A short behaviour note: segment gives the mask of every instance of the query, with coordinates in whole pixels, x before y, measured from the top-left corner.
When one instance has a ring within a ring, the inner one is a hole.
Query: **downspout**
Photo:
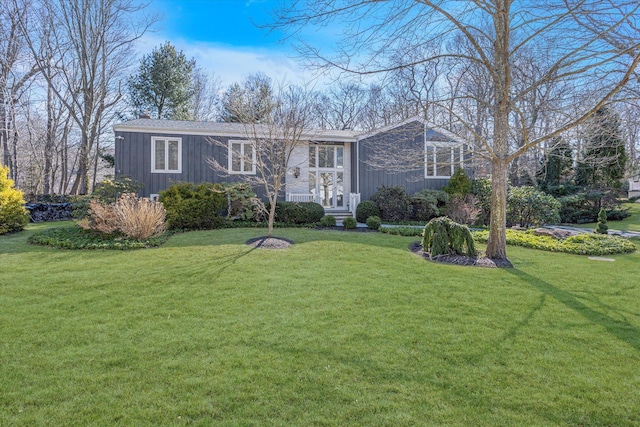
[[[360,144],[359,143],[359,139],[357,138],[355,142],[356,146],[356,191],[359,195],[360,193],[360,177],[359,172],[360,168],[359,155],[359,148]]]

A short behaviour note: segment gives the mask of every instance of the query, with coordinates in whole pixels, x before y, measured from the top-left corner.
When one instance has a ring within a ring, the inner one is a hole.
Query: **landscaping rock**
[[[538,229],[534,229],[532,233],[537,236],[546,236],[551,237],[558,240],[567,238],[568,237],[577,234],[571,231],[562,229],[536,228]]]

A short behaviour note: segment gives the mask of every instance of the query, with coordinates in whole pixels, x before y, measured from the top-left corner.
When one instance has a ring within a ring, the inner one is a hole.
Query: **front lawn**
[[[285,228],[275,232],[297,243],[287,250],[256,250],[242,243],[265,232],[259,229],[233,229],[177,234],[159,248],[130,251],[67,251],[25,244],[29,234],[50,225],[38,224],[22,233],[0,236],[0,425],[157,425],[292,426],[537,425],[632,426],[640,424],[640,285],[640,254],[615,255],[610,262],[515,247],[507,248],[514,269],[484,269],[434,264],[412,254],[407,248],[416,237]]]

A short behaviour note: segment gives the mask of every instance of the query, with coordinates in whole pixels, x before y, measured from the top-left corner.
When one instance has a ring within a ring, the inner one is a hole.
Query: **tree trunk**
[[[54,136],[53,121],[54,123],[53,112],[53,94],[50,85],[48,85],[47,94],[47,118],[46,135],[44,155],[45,164],[44,165],[44,193],[48,194],[52,193],[53,184],[52,163],[53,158]]]
[[[507,259],[506,248],[506,207],[507,185],[508,161],[502,159],[494,158],[492,165],[492,175],[491,182],[492,186],[491,201],[490,226],[490,231],[486,254],[487,257],[493,259]]]
[[[268,224],[268,237],[272,237],[273,236],[274,226],[275,217],[276,205],[276,197],[274,197],[274,199],[270,206]]]
[[[490,219],[490,230],[486,256],[492,259],[506,260],[506,206],[507,186],[509,159],[508,154],[509,148],[508,144],[509,128],[511,72],[509,61],[509,22],[508,22],[510,2],[506,0],[500,0],[497,4],[494,21],[496,31],[494,89],[495,105],[493,115],[494,121],[493,140],[491,210]]]

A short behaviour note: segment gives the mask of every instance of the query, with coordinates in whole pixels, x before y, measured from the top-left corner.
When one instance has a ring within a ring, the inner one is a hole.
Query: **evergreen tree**
[[[560,138],[556,138],[553,142],[551,150],[543,156],[540,169],[537,171],[536,176],[541,187],[545,188],[562,184],[567,180],[572,171],[573,160],[572,157],[572,150],[568,142]]]
[[[608,188],[619,189],[622,184],[622,178],[624,177],[627,157],[625,150],[625,144],[620,127],[620,121],[616,112],[604,106],[596,112],[587,125],[584,154],[576,169],[576,184],[599,188]]]
[[[183,120],[190,119],[190,108],[194,94],[193,74],[196,66],[194,59],[188,60],[182,52],[178,52],[169,41],[162,45],[143,57],[137,74],[130,77],[128,84],[130,102],[137,112],[147,111],[155,118]]]

